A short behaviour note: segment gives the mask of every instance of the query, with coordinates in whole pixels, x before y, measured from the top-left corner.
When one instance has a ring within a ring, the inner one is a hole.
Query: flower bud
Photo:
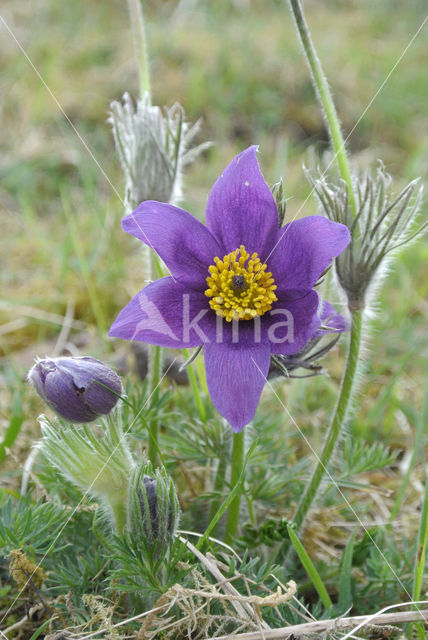
[[[100,361],[91,357],[60,357],[58,358],[46,358],[42,360],[37,359],[35,364],[28,374],[28,379],[41,397],[58,415],[68,421],[82,423],[90,422],[102,415],[110,413],[118,401],[118,397],[122,392],[121,380],[116,373]]]
[[[154,471],[150,463],[145,463],[133,471],[129,484],[128,501],[128,529],[132,536],[139,540],[153,553],[158,554],[167,549],[173,538],[178,523],[180,511],[178,500],[174,484],[171,478],[163,468]]]

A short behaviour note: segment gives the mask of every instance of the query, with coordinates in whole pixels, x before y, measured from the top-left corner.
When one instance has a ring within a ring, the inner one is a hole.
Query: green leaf
[[[298,538],[294,530],[288,525],[288,531],[291,541],[298,556],[301,562],[313,584],[325,608],[328,609],[333,606],[332,602],[325,586],[317,570],[301,542]]]
[[[392,463],[399,452],[392,452],[382,442],[375,442],[370,445],[362,439],[354,438],[349,438],[345,440],[343,448],[343,456],[340,460],[339,467],[340,479],[344,479],[362,473],[366,473],[386,466]]]

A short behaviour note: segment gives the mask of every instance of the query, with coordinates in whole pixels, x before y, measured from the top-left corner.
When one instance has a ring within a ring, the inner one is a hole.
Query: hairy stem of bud
[[[355,217],[357,210],[350,171],[343,137],[339,120],[331,93],[319,59],[312,41],[309,29],[304,16],[302,4],[300,0],[290,0],[291,9],[302,47],[306,56],[307,60],[312,76],[313,84],[325,116],[329,131],[331,141],[337,160],[341,176],[348,186],[349,192],[349,201]]]
[[[151,91],[150,86],[150,79],[148,65],[148,56],[142,2],[139,0],[128,0],[128,6],[132,31],[134,47],[138,63],[139,71],[141,97],[142,99],[146,93],[150,101]]]
[[[337,443],[341,430],[349,417],[356,386],[355,383],[360,351],[363,320],[363,309],[352,310],[352,326],[349,338],[346,367],[342,380],[340,392],[321,453],[310,481],[298,505],[293,521],[297,532],[300,528],[309,510],[316,497],[323,478],[326,472]]]
[[[158,346],[150,345],[149,350],[149,360],[148,364],[149,370],[149,387],[148,389],[150,401],[153,407],[155,405],[159,396],[159,387],[161,379],[162,357],[161,348]],[[158,437],[159,425],[157,419],[153,418],[150,422],[150,431],[148,445],[148,457],[153,466],[156,467],[158,463]]]
[[[245,453],[245,448],[244,431],[234,434],[232,457],[231,484],[232,489],[237,484],[243,469]],[[225,540],[228,544],[232,543],[237,533],[239,521],[240,509],[241,491],[240,490],[232,501],[229,507],[226,527]]]
[[[127,522],[126,501],[126,490],[122,496],[117,495],[113,500],[109,495],[109,503],[112,510],[117,533],[119,537],[123,537],[126,527]]]

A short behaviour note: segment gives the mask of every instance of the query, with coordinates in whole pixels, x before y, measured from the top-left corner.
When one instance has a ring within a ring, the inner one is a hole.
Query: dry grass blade
[[[328,620],[318,621],[274,629],[267,631],[262,634],[258,632],[249,632],[206,638],[208,640],[290,640],[294,637],[303,637],[303,635],[311,635],[341,630],[344,631],[359,624],[370,625],[371,631],[375,628],[379,630],[388,626],[424,620],[428,614],[428,610],[416,611],[352,617],[337,618]]]

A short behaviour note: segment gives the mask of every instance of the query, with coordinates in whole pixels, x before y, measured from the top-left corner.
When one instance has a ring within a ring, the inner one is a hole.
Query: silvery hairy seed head
[[[393,195],[393,185],[391,177],[380,163],[375,175],[366,174],[355,181],[354,190],[357,208],[356,216],[351,209],[348,196],[348,186],[344,183],[333,185],[328,183],[324,178],[314,179],[308,176],[320,203],[328,218],[347,225],[351,233],[351,241],[347,248],[336,258],[336,271],[339,282],[347,296],[349,309],[364,308],[369,301],[371,295],[380,281],[392,256],[402,247],[416,239],[425,229],[428,223],[419,226],[417,221],[422,195],[422,189],[418,179],[411,182],[397,195]]]
[[[116,373],[101,361],[91,357],[59,357],[53,358],[38,359],[28,374],[28,379],[40,396],[56,413],[67,421],[81,423],[91,422],[100,416],[110,413],[116,404],[122,391],[122,382]]]
[[[158,554],[166,550],[171,543],[178,524],[180,509],[174,483],[164,468],[154,470],[149,462],[145,462],[138,468],[134,469],[130,479],[128,493],[128,528],[130,533],[136,541],[140,540],[152,553]]]
[[[192,148],[190,146],[199,129],[199,121],[191,127],[185,120],[183,108],[177,102],[171,109],[151,105],[147,93],[135,104],[127,92],[121,101],[111,102],[109,120],[112,126],[115,143],[125,178],[125,205],[127,212],[131,211],[141,202],[147,200],[155,200],[168,203],[176,203],[181,197],[182,173],[183,167],[193,161],[201,151],[211,144],[207,142]]]

